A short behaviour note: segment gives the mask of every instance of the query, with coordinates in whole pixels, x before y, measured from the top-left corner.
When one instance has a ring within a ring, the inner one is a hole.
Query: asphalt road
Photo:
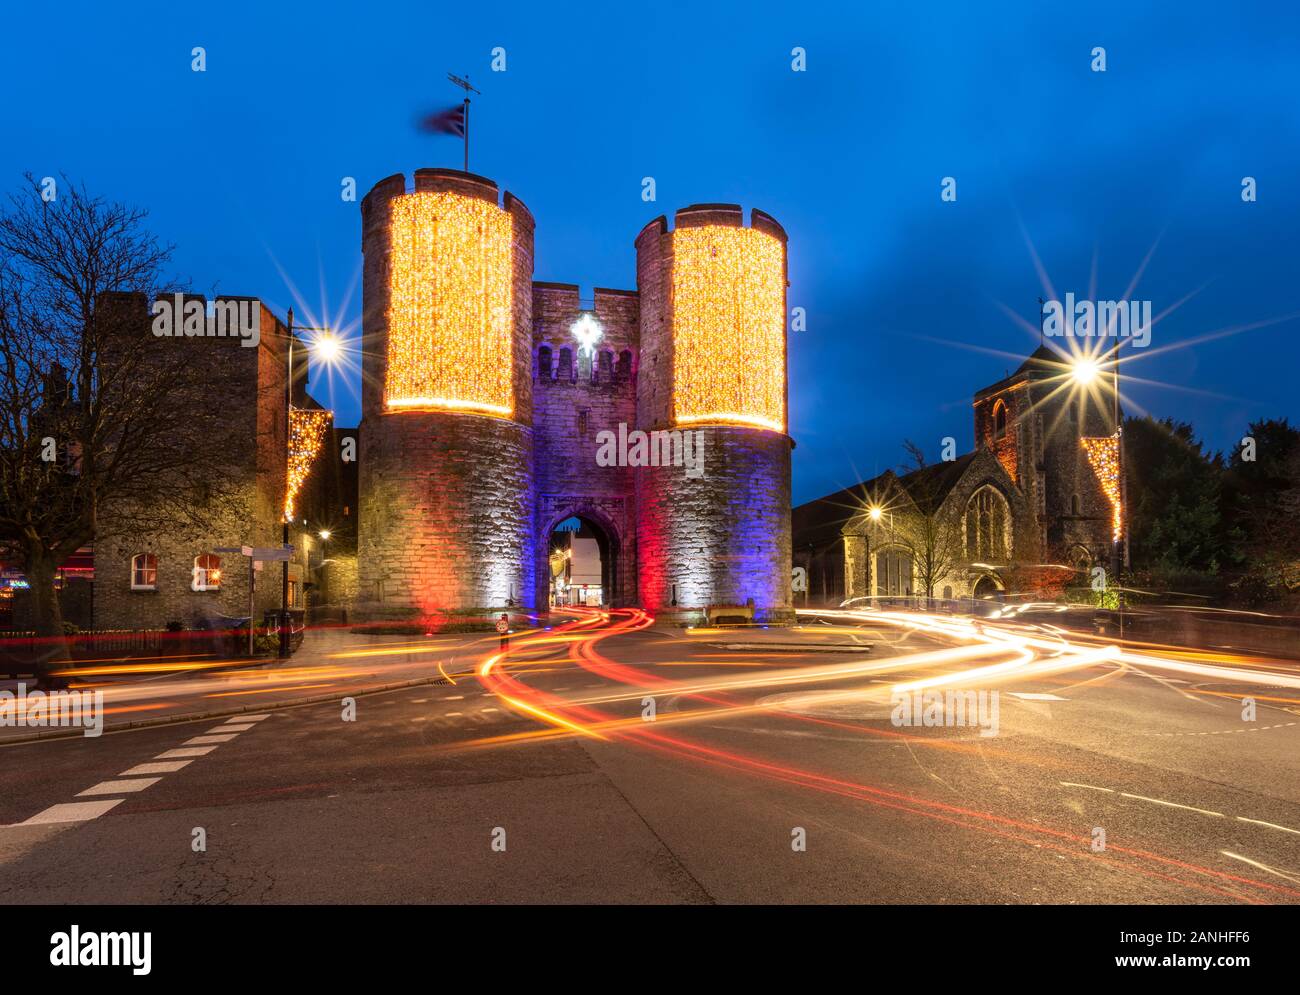
[[[1160,666],[1137,665],[1088,643],[1072,643],[1070,653],[989,645],[989,632],[1037,631],[990,625],[967,636],[947,623],[912,625],[841,616],[808,620],[799,629],[738,634],[648,628],[634,613],[519,640],[504,660],[478,646],[475,671],[448,683],[356,697],[354,722],[339,701],[255,713],[239,718],[0,747],[0,901],[7,903],[570,902],[1300,903],[1300,692],[1294,663],[1155,655]],[[899,726],[891,690],[920,679],[997,695],[996,725]],[[1256,699],[1254,720],[1243,719],[1242,695]],[[1215,667],[1215,676],[1178,668]]]

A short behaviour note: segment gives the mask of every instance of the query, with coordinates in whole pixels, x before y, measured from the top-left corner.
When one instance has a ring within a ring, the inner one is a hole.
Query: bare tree
[[[81,547],[114,535],[199,527],[220,494],[218,463],[225,435],[212,420],[199,417],[211,405],[215,388],[201,364],[189,363],[189,353],[149,334],[148,300],[164,289],[161,275],[172,251],[145,228],[146,212],[95,197],[64,179],[55,199],[45,200],[42,187],[28,174],[26,188],[11,196],[0,218],[0,558],[17,565],[29,580],[41,650],[35,663],[42,681],[70,658],[54,583],[59,566]]]
[[[901,467],[904,475],[900,480],[916,507],[916,514],[904,516],[902,528],[912,553],[914,575],[918,586],[928,600],[933,599],[935,588],[941,580],[965,561],[960,520],[943,513],[944,492],[940,484],[939,467],[928,465],[923,452],[912,440],[906,440],[903,445],[910,459]]]

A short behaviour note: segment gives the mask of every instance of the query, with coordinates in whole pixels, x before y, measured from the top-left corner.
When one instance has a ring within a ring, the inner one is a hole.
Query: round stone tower
[[[363,620],[405,621],[424,627],[483,621],[501,610],[533,608],[534,518],[532,399],[530,356],[534,220],[523,203],[488,179],[452,169],[416,170],[412,193],[401,174],[379,181],[363,200],[363,381],[359,471],[358,614]]]
[[[786,298],[786,233],[773,218],[755,209],[746,228],[740,206],[705,204],[679,210],[671,232],[663,216],[647,225],[636,239],[641,351],[637,387],[637,427],[645,432],[667,431],[672,446],[679,431],[691,465],[649,465],[636,470],[638,589],[643,606],[654,612],[695,614],[711,605],[753,606],[758,621],[791,621],[791,441],[787,433]]]

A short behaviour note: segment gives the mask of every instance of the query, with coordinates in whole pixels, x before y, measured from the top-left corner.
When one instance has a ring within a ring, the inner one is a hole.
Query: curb
[[[401,689],[428,685],[441,682],[445,679],[441,675],[364,688],[348,693],[324,694],[255,706],[251,705],[230,709],[187,713],[106,725],[102,732],[106,734],[231,717],[249,713],[257,713],[339,700],[343,697],[366,696]],[[84,736],[84,729],[50,729],[24,736],[0,738],[0,747],[67,738],[99,738]],[[469,676],[474,672],[468,670],[464,675]]]

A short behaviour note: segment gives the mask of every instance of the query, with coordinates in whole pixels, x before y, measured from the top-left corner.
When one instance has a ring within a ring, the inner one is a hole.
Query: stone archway
[[[624,568],[622,543],[618,527],[598,509],[582,504],[561,506],[560,511],[547,515],[538,543],[538,577],[537,604],[539,610],[545,610],[551,603],[552,585],[550,559],[552,540],[558,526],[570,519],[577,519],[583,530],[596,540],[600,557],[600,596],[604,607],[618,607],[624,605],[628,596],[624,588]]]
[[[990,574],[985,573],[978,578],[973,589],[973,597],[977,600],[999,600],[1004,590],[997,578]]]

